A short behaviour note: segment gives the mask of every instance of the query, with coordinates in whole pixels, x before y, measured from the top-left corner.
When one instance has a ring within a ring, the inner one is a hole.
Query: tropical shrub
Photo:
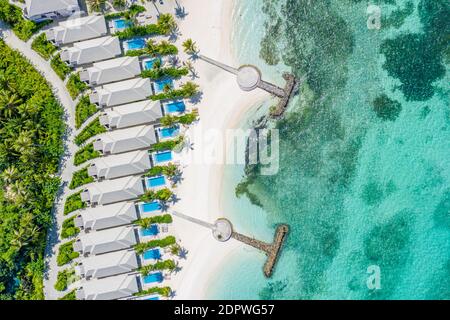
[[[80,191],[66,198],[66,201],[64,207],[64,215],[66,215],[76,210],[81,209],[86,207],[86,205],[81,199],[81,191]]]
[[[172,291],[170,287],[151,287],[153,288],[146,289],[141,291],[134,294],[134,296],[142,296],[154,294],[158,294],[164,297],[169,297]]]
[[[72,74],[69,78],[67,83],[66,86],[73,100],[74,99],[80,94],[80,93],[88,88],[87,84],[81,81],[80,78],[79,73],[75,73],[77,74]]]
[[[47,22],[37,23],[31,21],[24,18],[23,15],[22,9],[17,6],[10,4],[8,0],[0,0],[0,19],[10,25],[17,37],[24,41],[28,41],[34,33],[38,31],[41,27],[48,23]]]
[[[45,33],[43,33],[36,37],[33,41],[31,46],[34,51],[35,51],[42,57],[46,60],[49,60],[52,55],[58,49],[51,42],[47,40]]]
[[[163,141],[153,144],[150,149],[153,152],[168,150],[172,150],[176,148],[179,145],[184,142],[184,138],[181,136],[171,140]]]
[[[142,254],[146,251],[153,248],[159,247],[163,248],[172,245],[176,243],[176,240],[174,236],[168,236],[162,239],[157,239],[151,240],[147,242],[141,243],[134,245],[134,248],[137,254]]]
[[[73,245],[75,241],[74,240],[63,244],[59,247],[57,258],[57,265],[60,266],[64,265],[75,259],[79,257],[79,253],[74,251],[73,246]]]
[[[192,97],[198,93],[198,88],[200,87],[196,84],[192,82],[189,81],[184,84],[178,89],[172,89],[167,92],[165,92],[151,96],[151,99],[155,101],[157,100],[174,99],[184,98],[188,98]]]
[[[57,300],[76,300],[76,289],[73,290],[62,297]]]
[[[160,123],[164,126],[172,126],[177,123],[182,123],[180,124],[188,125],[192,123],[197,120],[198,116],[198,111],[194,109],[191,113],[187,113],[183,115],[180,116],[166,115],[160,119]]]
[[[63,80],[65,79],[67,75],[71,72],[72,69],[64,62],[61,59],[60,55],[59,54],[55,56],[54,56],[51,61],[51,66],[52,68],[59,77]]]
[[[57,174],[61,157],[64,153],[63,138],[65,127],[63,118],[64,112],[42,75],[18,52],[9,48],[0,38],[0,191],[0,299],[15,299],[19,300],[44,299],[43,288],[44,254],[47,231],[52,223],[51,211],[56,194],[61,182]],[[10,6],[4,1],[0,1],[0,15],[4,15],[5,5]]]
[[[178,78],[184,76],[186,76],[189,72],[187,68],[181,68],[170,67],[166,68],[157,68],[146,70],[145,70],[141,73],[141,77],[144,78],[149,78],[153,80],[157,80],[163,78],[163,77]]]
[[[141,275],[146,276],[150,274],[151,272],[159,270],[160,271],[166,270],[171,271],[175,270],[177,266],[174,260],[170,259],[162,261],[159,261],[153,264],[145,265],[140,268],[139,271]]]
[[[84,96],[79,99],[79,101],[77,105],[76,106],[75,119],[76,129],[80,128],[83,123],[91,116],[96,113],[98,109],[96,105],[91,103],[90,102],[89,96]]]
[[[138,14],[146,11],[145,7],[136,4],[132,4],[126,11],[117,12],[106,15],[105,14],[105,19],[110,20],[118,18],[127,16],[127,15],[131,16],[135,16]]]
[[[94,182],[94,178],[88,175],[88,169],[89,168],[85,167],[73,173],[71,182],[70,183],[69,188],[71,189],[75,189],[80,186],[93,182]]]
[[[106,132],[106,128],[102,125],[100,123],[99,116],[95,119],[84,128],[75,138],[75,144],[80,145],[92,137],[99,134]]]
[[[69,218],[64,221],[62,225],[61,238],[64,239],[68,239],[66,238],[72,237],[76,235],[80,232],[80,229],[79,228],[75,226],[74,219],[75,221],[75,216],[74,216],[70,218]]]
[[[166,188],[162,188],[164,189],[159,189],[158,191],[148,190],[140,197],[140,200],[144,202],[151,202],[157,200],[163,201],[163,202],[167,201],[172,197],[173,193],[170,189]]]
[[[140,219],[133,222],[135,224],[145,229],[149,228],[152,224],[157,224],[161,223],[168,224],[173,222],[172,216],[169,214],[163,214],[165,215],[154,216],[143,218]]]
[[[94,150],[93,144],[91,143],[90,143],[77,151],[74,157],[74,164],[77,166],[89,160],[100,157],[101,155],[99,151]]]
[[[71,280],[75,275],[75,271],[72,269],[64,269],[66,270],[59,271],[57,276],[57,280],[54,286],[54,288],[58,291],[62,291],[66,290]]]

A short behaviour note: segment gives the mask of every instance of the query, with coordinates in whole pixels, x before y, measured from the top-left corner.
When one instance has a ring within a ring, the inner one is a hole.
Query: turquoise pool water
[[[154,297],[150,297],[145,300],[159,300],[159,297],[157,296],[152,296]]]
[[[144,277],[143,276],[143,281],[146,285],[147,284],[158,282],[159,283],[163,281],[163,276],[161,272],[156,272],[158,273],[153,273],[148,275]]]
[[[175,102],[167,103],[165,106],[165,108],[166,112],[171,113],[177,113],[184,112],[186,108],[185,103],[182,101],[177,101]]]
[[[124,20],[126,19],[117,19],[119,20],[114,20],[114,27],[117,29],[123,29],[128,27],[132,25],[133,24],[129,21]]]
[[[154,202],[145,203],[141,205],[141,208],[142,212],[146,213],[156,211],[161,210],[161,204],[157,201],[152,201]]]
[[[157,176],[159,177],[155,177],[149,178],[147,180],[147,187],[153,188],[151,187],[157,187],[162,186],[166,184],[166,180],[164,176]]]
[[[171,127],[169,128],[164,128],[157,130],[159,131],[160,137],[165,138],[170,138],[178,135],[179,133],[179,128],[177,127]]]
[[[450,156],[449,64],[444,52],[449,45],[441,39],[442,34],[449,32],[448,15],[448,1],[379,1],[382,14],[381,29],[367,29],[367,1],[254,0],[238,2],[233,15],[235,20],[234,43],[240,63],[256,64],[262,71],[266,80],[282,85],[282,71],[289,70],[304,80],[300,98],[293,99],[284,118],[275,124],[280,134],[280,166],[276,175],[264,176],[256,171],[247,189],[250,196],[235,197],[235,186],[242,181],[243,167],[227,166],[223,188],[224,210],[238,231],[270,242],[276,223],[289,223],[291,230],[273,277],[266,280],[261,272],[265,256],[248,247],[236,252],[210,282],[208,297],[222,299],[450,299],[450,293]],[[366,286],[374,266],[380,269],[380,288],[374,289]],[[252,111],[241,124],[245,127],[256,117]]]
[[[128,49],[131,50],[135,50],[144,48],[146,46],[146,42],[145,39],[134,39],[125,42]]]
[[[163,92],[165,87],[168,86],[171,88],[173,88],[173,80],[169,78],[168,79],[164,79],[156,81],[155,84],[155,88],[156,92]]]
[[[144,65],[146,70],[153,69],[153,67],[156,61],[159,61],[161,64],[161,58],[156,58],[149,60],[145,61]]]
[[[172,152],[170,151],[166,151],[164,152],[156,153],[154,154],[154,158],[156,163],[166,162],[172,160]]]
[[[161,254],[159,249],[150,249],[152,250],[145,251],[143,255],[144,260],[149,260],[153,259],[157,260],[161,258]]]
[[[158,234],[159,232],[158,226],[155,224],[154,224],[149,227],[150,228],[142,229],[141,228],[141,232],[140,232],[142,236],[154,236]]]

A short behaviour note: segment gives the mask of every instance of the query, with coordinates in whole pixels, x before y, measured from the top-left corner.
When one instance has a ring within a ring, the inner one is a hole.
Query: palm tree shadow
[[[184,19],[188,14],[185,9],[186,8],[182,6],[177,2],[179,1],[175,1],[177,6],[175,9],[175,13],[176,17],[180,19]]]
[[[178,195],[173,194],[171,200],[169,200],[173,203],[171,204],[175,204],[181,200],[182,199],[177,196]]]
[[[176,296],[176,291],[174,290],[173,289],[170,293],[169,298],[172,299]]]
[[[180,251],[178,255],[180,259],[186,259],[189,252],[186,248],[182,247],[180,250]]]
[[[200,103],[202,99],[203,95],[203,92],[199,92],[193,96],[189,99],[190,102],[195,105],[196,104]]]

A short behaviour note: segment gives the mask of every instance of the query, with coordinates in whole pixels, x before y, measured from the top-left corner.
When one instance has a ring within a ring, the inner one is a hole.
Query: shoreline
[[[269,94],[261,90],[244,92],[239,88],[233,75],[197,59],[193,64],[200,77],[195,80],[201,87],[203,94],[202,100],[199,105],[200,122],[188,130],[187,135],[194,135],[196,139],[191,139],[194,148],[184,154],[183,179],[175,192],[180,199],[172,209],[212,223],[218,218],[228,216],[223,211],[223,200],[222,193],[225,165],[221,163],[209,163],[205,161],[199,161],[209,150],[210,144],[208,130],[224,134],[227,129],[236,129],[246,113],[252,108],[270,98]],[[174,217],[174,228],[182,246],[188,250],[187,259],[180,262],[181,271],[171,281],[176,292],[175,299],[207,299],[207,290],[213,277],[223,266],[229,257],[245,245],[233,239],[223,243],[217,241],[212,237],[211,230],[193,224]],[[196,42],[201,53],[233,66],[238,66],[233,50],[232,36],[233,18],[232,13],[236,1],[222,0],[220,1],[181,1],[189,15],[179,23],[182,39],[191,38]]]

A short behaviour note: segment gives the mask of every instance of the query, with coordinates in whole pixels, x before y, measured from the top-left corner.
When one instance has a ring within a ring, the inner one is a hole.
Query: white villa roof
[[[116,154],[135,150],[149,148],[152,144],[156,143],[156,136],[154,128],[151,124],[147,126],[140,126],[112,131],[101,134],[98,139],[94,143],[94,149],[101,152],[106,153]]]
[[[143,150],[144,151],[136,151],[103,157],[95,159],[87,170],[89,175],[98,179],[102,178],[107,179],[112,179],[120,177],[142,173],[151,168],[150,157],[147,151]]]
[[[91,67],[80,73],[81,81],[87,81],[93,85],[101,85],[107,83],[133,78],[137,76],[141,73],[141,69],[138,57],[122,57],[114,59],[96,63]]]
[[[61,59],[68,62],[73,65],[80,65],[94,62],[113,58],[121,54],[122,52],[119,39],[116,37],[107,36],[103,37],[74,43],[73,47],[68,48],[63,50],[61,54]]]
[[[90,96],[91,103],[98,103],[99,106],[108,106],[108,107],[132,102],[146,99],[152,95],[151,83],[150,79],[146,78],[137,78],[133,79],[109,84],[105,85],[101,88],[96,89],[96,91],[92,94]]]
[[[103,205],[123,201],[137,198],[144,193],[144,186],[141,177],[137,176],[130,177],[127,177],[90,184],[81,194],[82,201],[90,202],[92,204],[98,204]]]
[[[76,295],[77,299],[84,300],[110,300],[124,298],[133,294],[139,291],[137,276],[135,275],[128,275],[120,275],[103,279],[98,279],[87,281],[82,282],[81,288],[77,290]]]
[[[79,265],[74,268],[78,276],[89,278],[99,278],[112,276],[129,272],[138,268],[137,254],[131,250],[123,250],[119,251],[100,255],[87,257],[82,259]]]
[[[74,250],[84,255],[90,254],[94,255],[106,253],[130,248],[137,243],[135,230],[130,226],[124,226],[126,227],[121,227],[87,233],[80,236],[74,243]]]
[[[104,114],[100,116],[100,123],[110,128],[124,128],[139,125],[155,122],[163,116],[162,112],[161,103],[158,101],[145,100],[134,103],[123,105],[106,110]]]
[[[79,212],[79,213],[75,219],[75,226],[84,228],[84,230],[90,229],[94,230],[98,230],[120,226],[129,224],[138,219],[136,208],[134,203],[128,202],[121,202],[117,203],[93,208],[88,208]]]
[[[79,10],[78,0],[50,0],[52,1],[46,0],[26,0],[26,5],[27,13],[28,17],[36,16],[59,11],[64,10],[69,10],[67,11],[75,10]]]
[[[60,23],[59,26],[50,29],[46,31],[46,35],[48,40],[54,40],[56,44],[66,44],[75,42],[94,38],[99,37],[107,33],[106,24],[104,16],[98,15],[85,16],[87,17],[69,19]]]

